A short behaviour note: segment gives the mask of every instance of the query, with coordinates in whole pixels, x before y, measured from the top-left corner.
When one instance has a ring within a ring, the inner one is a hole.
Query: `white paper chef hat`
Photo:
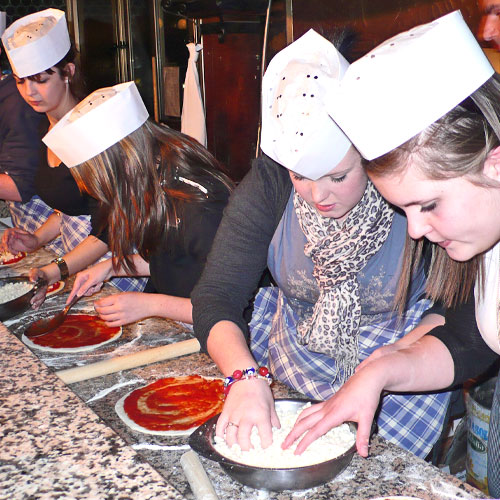
[[[1,37],[6,28],[6,12],[2,11],[0,11],[0,35]]]
[[[332,88],[350,65],[331,43],[313,30],[309,31],[277,54],[270,62],[263,78],[262,87],[262,120],[261,149],[270,157],[288,169],[310,179],[315,180],[332,170],[344,157],[351,144],[349,140],[327,113],[326,103]]]
[[[69,50],[71,45],[64,11],[50,8],[24,17],[14,22],[7,28],[2,36],[3,43],[13,71],[17,76],[21,78],[37,74],[50,68],[62,60]]]
[[[140,127],[147,119],[149,115],[140,95],[134,82],[126,82],[107,88],[97,90],[83,100],[63,117],[44,137],[43,141],[60,159],[68,167],[74,167],[104,151]]]
[[[452,109],[476,90],[495,72],[458,10],[431,22],[402,33],[384,42],[350,66],[340,84],[339,90],[332,93],[329,110],[331,115],[341,127],[364,157],[370,160],[385,154],[416,135]]]

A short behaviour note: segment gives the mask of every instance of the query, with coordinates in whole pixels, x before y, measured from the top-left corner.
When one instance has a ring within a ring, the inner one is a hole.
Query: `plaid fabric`
[[[106,282],[114,286],[118,289],[123,292],[131,291],[138,292],[142,292],[147,284],[148,278],[119,277],[115,277]],[[98,261],[101,261],[111,257],[111,253],[109,252]]]
[[[298,391],[316,400],[325,400],[335,394],[339,387],[331,382],[336,372],[334,359],[320,353],[311,352],[296,341],[296,329],[297,317],[277,287],[261,289],[256,297],[253,316],[250,324],[251,350],[257,362],[268,366],[274,377]],[[419,395],[399,395],[391,394],[384,396],[377,420],[380,435],[391,442],[404,448],[422,458],[426,457],[440,435],[449,401],[450,392]],[[377,348],[392,343],[413,329],[419,321],[422,314],[430,305],[429,300],[421,300],[414,307],[407,311],[404,319],[394,317],[361,327],[359,337],[360,362]]]
[[[60,236],[45,245],[46,248],[52,251],[59,256],[63,256],[74,248],[90,234],[91,228],[90,215],[74,216],[69,216],[61,212],[61,227]],[[11,214],[13,225],[33,233],[42,225],[43,225],[54,210],[43,202],[38,196],[34,196],[30,201],[24,204],[19,202],[9,202],[9,207]],[[147,282],[147,278],[136,278],[121,277],[112,279],[108,282],[113,285],[121,291],[143,291]],[[107,252],[99,261],[111,258],[111,252]]]
[[[33,233],[41,226],[45,223],[48,217],[55,211],[43,202],[39,197],[34,195],[28,203],[14,202],[9,202],[9,207],[14,228],[18,227],[27,231]],[[61,237],[57,237],[51,242],[46,247],[60,256],[64,255],[65,251],[63,242]]]
[[[487,448],[487,473],[489,494],[494,498],[500,498],[500,376],[498,376],[496,385],[490,417],[490,421]]]

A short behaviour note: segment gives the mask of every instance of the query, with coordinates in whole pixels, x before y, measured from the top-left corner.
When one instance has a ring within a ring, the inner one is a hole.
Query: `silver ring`
[[[233,426],[238,428],[239,426],[236,424],[232,422],[229,422],[227,426],[228,427]]]

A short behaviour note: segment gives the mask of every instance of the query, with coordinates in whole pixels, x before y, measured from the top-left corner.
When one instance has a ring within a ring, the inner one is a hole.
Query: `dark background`
[[[264,27],[268,2],[260,0],[162,0],[161,14],[165,41],[165,65],[179,66],[180,99],[188,54],[185,44],[194,38],[188,24],[193,18],[202,19],[204,74],[208,149],[226,165],[235,180],[240,180],[248,169],[258,147],[260,112],[260,91]],[[287,44],[287,40],[295,39],[312,27],[327,37],[336,28],[347,28],[351,34],[352,41],[350,59],[356,59],[390,36],[412,27],[432,20],[458,8],[475,34],[479,26],[480,14],[476,0],[274,0],[271,8],[268,45],[265,57],[266,62]],[[115,59],[117,48],[113,37],[117,5],[126,0],[77,0],[80,11],[80,26],[70,26],[70,31],[79,30],[82,47],[82,67],[88,83],[89,91],[116,83]],[[154,47],[153,17],[155,0],[128,0],[133,26],[133,47],[134,51],[133,76],[152,115],[155,104],[151,66]],[[27,14],[50,7],[67,10],[66,1],[42,0],[0,0],[0,10],[6,10],[8,24]],[[163,121],[175,128],[180,128],[180,118],[162,116]]]

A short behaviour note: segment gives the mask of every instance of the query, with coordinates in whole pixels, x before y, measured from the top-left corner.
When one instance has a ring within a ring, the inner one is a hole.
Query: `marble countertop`
[[[182,495],[176,490],[153,468],[118,435],[109,427],[46,367],[14,336],[2,325],[0,335],[0,498],[11,499],[53,499],[58,498],[91,499],[183,499]]]
[[[147,435],[132,430],[123,424],[114,411],[115,402],[131,390],[162,377],[191,374],[221,376],[210,357],[200,353],[103,376],[65,386],[53,372],[189,338],[191,334],[189,326],[157,318],[153,318],[125,327],[122,337],[116,342],[89,353],[59,354],[30,350],[20,340],[23,329],[32,320],[49,315],[63,306],[71,283],[67,283],[66,290],[48,299],[39,312],[30,311],[5,323],[8,329],[0,325],[0,437],[0,498],[18,499],[45,498],[142,498],[194,498],[179,461],[182,454],[190,449],[185,436],[176,438]],[[430,500],[486,498],[483,493],[376,436],[372,442],[371,455],[367,460],[355,455],[351,463],[343,473],[325,485],[302,491],[266,492],[241,485],[232,479],[214,462],[200,458],[220,499],[256,498],[261,499],[342,499],[359,500],[391,495],[404,495]],[[25,259],[11,268],[0,270],[0,276],[27,274],[31,265],[47,263],[52,257],[41,252],[38,256]],[[280,384],[273,384],[275,398],[298,397],[296,393]],[[92,312],[94,298],[82,299],[75,307],[75,312]],[[113,287],[105,287],[98,295],[115,293]]]
[[[347,469],[339,476],[328,484],[308,490],[297,492],[262,492],[242,485],[233,480],[214,462],[201,458],[206,471],[221,499],[251,498],[270,499],[345,499],[356,500],[367,499],[388,495],[409,495],[425,500],[472,498],[484,498],[484,494],[453,477],[442,473],[435,467],[380,438],[374,438],[369,459],[363,459],[356,454]],[[205,354],[194,354],[180,358],[73,384],[70,388],[137,451],[145,457],[156,470],[188,498],[193,498],[188,484],[179,465],[180,456],[189,449],[188,438],[170,438],[148,435],[133,431],[126,427],[114,412],[114,404],[124,395],[136,388],[163,377],[196,373],[207,376],[220,376],[216,367]],[[275,398],[299,397],[300,395],[280,384],[273,384]]]

